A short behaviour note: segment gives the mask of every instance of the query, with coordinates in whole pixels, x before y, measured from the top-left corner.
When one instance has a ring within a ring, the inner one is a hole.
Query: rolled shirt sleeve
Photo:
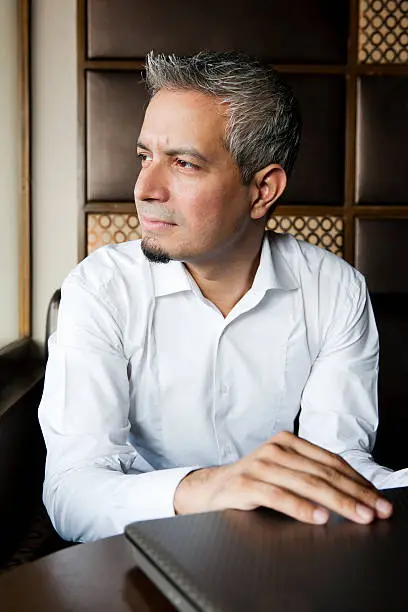
[[[97,294],[84,285],[78,275],[71,274],[63,285],[56,333],[50,338],[44,390],[39,410],[39,418],[47,449],[47,455],[43,499],[55,528],[64,539],[78,541],[89,541],[123,532],[124,526],[133,521],[172,516],[174,512],[173,500],[176,488],[183,477],[197,466],[158,470],[154,470],[129,442],[129,384],[118,314],[102,293]]]

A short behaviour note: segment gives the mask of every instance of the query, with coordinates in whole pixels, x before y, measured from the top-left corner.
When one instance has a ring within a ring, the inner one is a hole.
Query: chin
[[[189,245],[181,244],[181,242],[176,240],[172,240],[173,245],[169,244],[169,246],[162,244],[160,239],[150,234],[142,236],[141,248],[146,258],[150,261],[156,263],[167,263],[171,261],[189,262],[190,261],[200,260],[202,256],[198,249],[192,249]]]
[[[154,263],[168,263],[172,258],[168,252],[153,238],[147,236],[142,238],[141,247],[143,253],[148,260]]]

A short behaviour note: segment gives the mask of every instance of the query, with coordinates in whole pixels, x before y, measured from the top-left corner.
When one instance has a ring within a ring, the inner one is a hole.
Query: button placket
[[[214,364],[214,426],[217,444],[220,465],[223,463],[232,455],[233,451],[228,434],[223,423],[223,418],[228,409],[229,396],[230,392],[230,386],[225,378],[222,365],[222,339],[228,325],[225,325],[221,333],[218,341],[216,354]]]

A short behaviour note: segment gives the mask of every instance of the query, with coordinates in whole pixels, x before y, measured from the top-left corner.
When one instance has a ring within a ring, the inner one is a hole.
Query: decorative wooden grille
[[[343,221],[340,217],[318,216],[273,216],[268,223],[268,229],[281,233],[289,233],[298,238],[324,248],[342,257],[343,256],[344,226]],[[140,226],[136,214],[89,214],[87,218],[87,248],[88,254],[106,244],[123,242],[140,238]]]
[[[87,219],[87,248],[88,254],[100,247],[112,243],[119,243],[130,240],[135,240],[141,237],[139,221],[136,214],[88,214]]]
[[[339,217],[327,216],[280,216],[276,215],[269,220],[267,228],[280,233],[289,233],[299,239],[308,241],[312,244],[322,247],[343,258],[344,230],[344,226],[343,219]]]
[[[358,58],[360,63],[408,63],[408,0],[360,0],[359,35],[359,51]]]

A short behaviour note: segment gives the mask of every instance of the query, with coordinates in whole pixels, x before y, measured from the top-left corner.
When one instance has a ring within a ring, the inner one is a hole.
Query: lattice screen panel
[[[408,0],[360,0],[359,31],[359,50],[358,59],[360,63],[401,64],[408,63]]]
[[[297,238],[326,249],[343,258],[344,238],[344,223],[342,218],[331,216],[280,216],[276,215],[269,220],[267,228],[280,233],[289,233]]]
[[[344,226],[343,221],[340,217],[324,216],[315,217],[309,216],[273,216],[268,223],[268,229],[281,233],[289,233],[298,238],[324,248],[342,257],[344,241]],[[106,244],[119,243],[140,238],[140,226],[136,214],[88,214],[87,219],[87,254]]]
[[[130,240],[135,240],[141,237],[139,221],[136,214],[87,214],[87,250],[88,254],[98,248],[107,244],[124,242]]]

